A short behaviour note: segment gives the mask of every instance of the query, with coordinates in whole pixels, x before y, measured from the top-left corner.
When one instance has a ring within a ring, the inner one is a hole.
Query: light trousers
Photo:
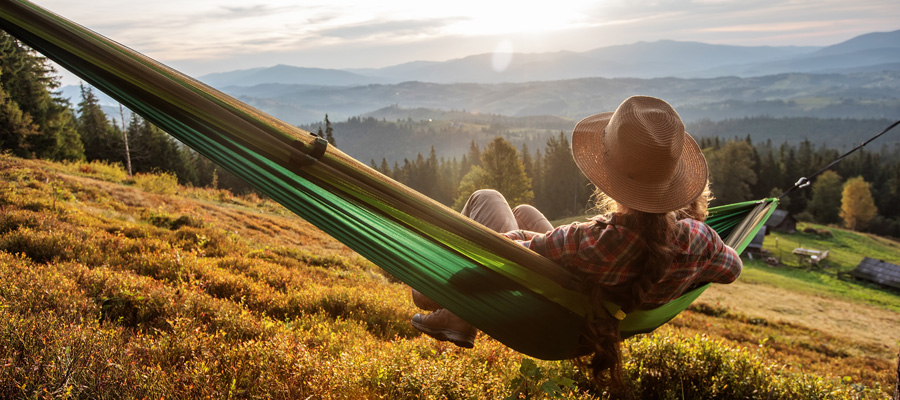
[[[498,191],[490,189],[482,189],[474,192],[467,201],[461,212],[464,215],[495,231],[502,233],[519,229],[543,233],[553,229],[552,225],[542,213],[531,205],[521,205],[511,208],[504,196]]]

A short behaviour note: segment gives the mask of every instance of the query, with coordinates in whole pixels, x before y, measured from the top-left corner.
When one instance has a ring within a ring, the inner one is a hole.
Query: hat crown
[[[644,96],[634,96],[627,99],[613,112],[605,112],[586,117],[575,125],[572,138],[572,151],[576,164],[591,182],[610,197],[630,209],[652,213],[661,213],[676,210],[688,204],[700,195],[706,186],[708,177],[708,167],[699,147],[686,131],[681,118],[669,104],[660,99]]]
[[[685,130],[682,120],[677,113],[668,103],[652,97],[634,96],[622,103],[611,117],[603,135],[604,146],[610,161],[610,166],[629,179],[650,183],[665,182],[671,178],[678,166],[683,149]]]

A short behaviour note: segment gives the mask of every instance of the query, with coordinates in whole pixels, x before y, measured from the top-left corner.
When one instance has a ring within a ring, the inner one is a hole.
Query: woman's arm
[[[516,230],[504,233],[503,235],[509,238],[514,240],[527,241],[538,235],[542,235],[544,233],[518,229],[520,230]]]

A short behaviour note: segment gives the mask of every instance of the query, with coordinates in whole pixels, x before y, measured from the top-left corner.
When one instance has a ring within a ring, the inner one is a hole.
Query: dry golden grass
[[[683,335],[704,334],[723,339],[732,345],[752,348],[763,347],[770,358],[780,364],[785,371],[808,372],[823,376],[830,376],[871,387],[892,388],[896,378],[897,354],[897,313],[869,306],[811,295],[794,293],[788,290],[738,282],[727,286],[712,287],[686,311],[657,331]]]
[[[843,300],[789,291],[759,283],[744,283],[739,281],[731,285],[713,286],[702,295],[698,302],[725,308],[733,312],[763,319],[770,322],[793,325],[827,333],[832,336],[855,343],[858,347],[850,350],[853,355],[863,355],[888,360],[895,360],[900,342],[900,313],[876,307]]]
[[[100,397],[196,398],[253,397],[304,398],[501,398],[510,395],[524,365],[522,355],[481,334],[475,349],[465,350],[419,335],[407,321],[414,311],[408,288],[303,220],[256,196],[235,196],[225,191],[179,188],[176,196],[149,193],[116,181],[116,172],[91,177],[94,169],[0,156],[0,327],[0,396],[35,398]],[[837,322],[851,303],[763,285],[738,284],[711,288],[692,308],[655,333],[626,342],[626,374],[642,398],[695,398],[736,396],[798,398],[879,398],[890,384],[893,348],[883,339],[896,333],[896,315],[874,307],[867,312],[872,319]],[[576,386],[563,390],[568,398],[609,398],[608,394],[589,390],[586,379],[571,362],[538,362],[542,379],[552,383],[573,380]],[[530,397],[550,398],[532,378]]]

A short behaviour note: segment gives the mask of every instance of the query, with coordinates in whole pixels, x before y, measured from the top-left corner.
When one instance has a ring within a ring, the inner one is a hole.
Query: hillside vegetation
[[[532,361],[481,334],[473,350],[461,350],[418,334],[407,322],[415,311],[407,287],[280,206],[254,195],[235,196],[224,190],[179,187],[171,175],[138,175],[129,179],[120,167],[97,162],[61,164],[0,155],[0,349],[0,398],[507,398],[623,398],[626,393],[606,393],[590,387],[575,363]],[[655,333],[626,341],[625,375],[632,395],[639,398],[882,398],[893,389],[899,296],[849,282],[854,290],[877,293],[881,300],[862,304],[867,295],[844,295],[829,290],[838,283],[820,282],[824,289],[797,291],[805,279],[792,276],[796,266],[773,268],[751,262],[744,278],[734,285],[714,288],[686,312]],[[856,310],[841,317],[848,322],[871,317],[868,327],[834,321],[829,326],[813,319],[829,310]],[[853,235],[853,239],[897,255],[894,243]],[[778,303],[781,307],[763,314],[750,306]],[[783,282],[768,283],[772,274]]]

